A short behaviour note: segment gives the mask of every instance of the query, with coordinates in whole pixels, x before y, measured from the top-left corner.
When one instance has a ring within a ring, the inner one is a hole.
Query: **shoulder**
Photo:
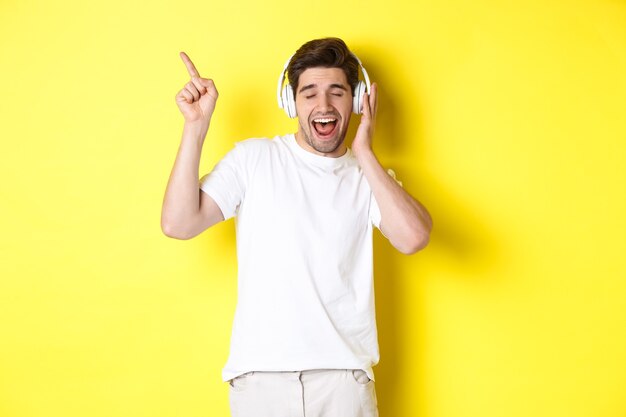
[[[276,153],[281,153],[288,149],[289,134],[285,136],[276,136],[273,138],[252,138],[236,142],[234,149],[237,153],[251,157],[257,157],[265,155],[270,155]]]
[[[257,151],[273,149],[287,144],[287,142],[289,135],[284,136],[276,136],[272,138],[251,138],[236,142],[234,146],[241,148],[242,150]]]

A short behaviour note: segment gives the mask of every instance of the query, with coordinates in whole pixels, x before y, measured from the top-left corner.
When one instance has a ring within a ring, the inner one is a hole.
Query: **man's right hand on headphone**
[[[190,59],[184,52],[180,52],[181,58],[185,64],[191,79],[176,96],[176,102],[187,123],[197,123],[208,126],[216,104],[219,95],[214,83],[211,79],[201,78],[196,68]]]

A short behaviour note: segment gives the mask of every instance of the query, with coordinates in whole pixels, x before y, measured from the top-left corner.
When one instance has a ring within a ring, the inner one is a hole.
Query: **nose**
[[[318,97],[319,97],[317,105],[319,110],[323,112],[329,111],[332,110],[332,106],[329,97],[325,94],[319,94]]]

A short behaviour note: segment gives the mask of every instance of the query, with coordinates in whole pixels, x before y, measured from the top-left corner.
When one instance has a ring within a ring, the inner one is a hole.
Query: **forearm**
[[[369,183],[381,213],[381,220],[380,229],[396,249],[406,254],[414,253],[426,246],[429,240],[430,231],[432,227],[432,220],[426,208],[403,189],[383,168],[372,150],[357,153],[358,161]]]
[[[173,168],[171,172],[165,193],[162,209],[161,226],[164,233],[171,237],[180,237],[188,235],[200,213],[200,201],[198,181],[199,177],[199,166],[202,148],[209,127],[198,123],[185,123],[181,140]]]

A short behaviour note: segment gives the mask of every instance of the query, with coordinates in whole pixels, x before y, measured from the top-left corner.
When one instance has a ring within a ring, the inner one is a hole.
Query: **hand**
[[[377,108],[377,84],[372,82],[369,95],[365,92],[363,99],[363,103],[361,119],[354,139],[352,145],[352,150],[357,158],[359,154],[368,151],[372,151],[372,143],[375,127],[375,123]]]
[[[176,96],[176,102],[187,123],[198,122],[208,126],[208,124],[215,108],[216,102],[218,98],[218,92],[212,80],[200,77],[198,72],[191,60],[183,51],[179,54],[185,64],[191,79]]]

